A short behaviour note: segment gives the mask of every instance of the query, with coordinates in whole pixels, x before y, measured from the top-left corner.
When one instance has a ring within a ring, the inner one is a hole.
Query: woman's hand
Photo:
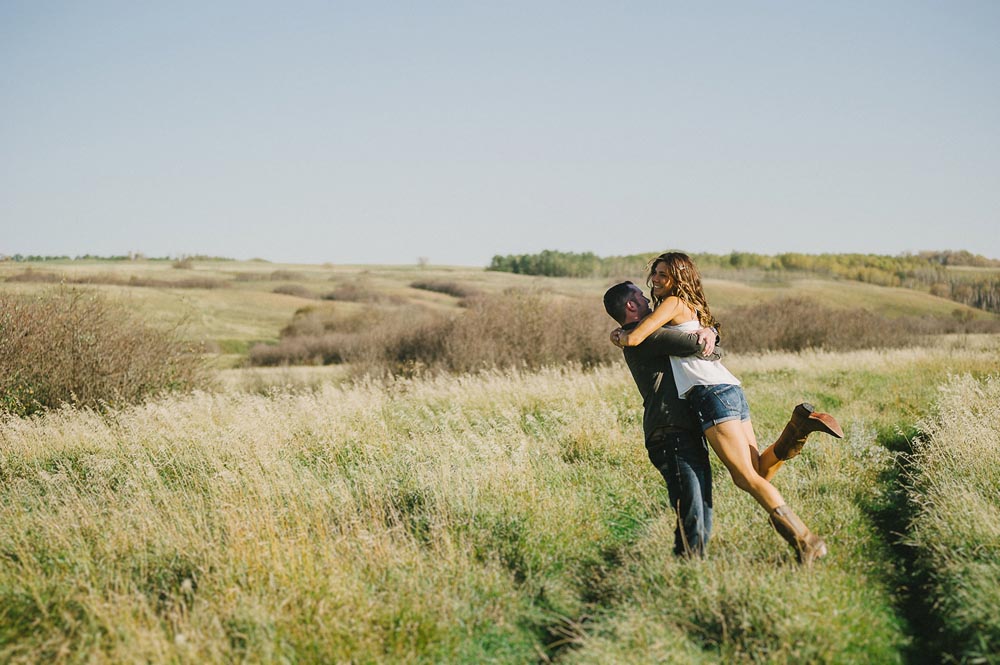
[[[619,327],[611,332],[610,337],[610,341],[615,345],[621,348],[625,347],[625,340],[627,340],[627,333],[624,332],[622,328]]]

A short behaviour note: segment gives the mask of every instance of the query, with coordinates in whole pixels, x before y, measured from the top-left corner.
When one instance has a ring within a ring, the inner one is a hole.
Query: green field
[[[276,285],[293,283],[319,295],[349,283],[381,296],[383,308],[416,303],[461,314],[458,298],[409,286],[417,280],[448,280],[491,292],[527,285],[569,297],[600,297],[610,280],[538,278],[463,268],[297,266],[219,261],[178,269],[165,262],[33,264],[34,271],[149,279],[158,286],[86,285],[124,300],[157,324],[185,323],[185,336],[213,343],[219,377],[214,391],[167,397],[102,413],[66,408],[28,419],[1,417],[0,435],[0,662],[310,662],[813,663],[999,662],[995,607],[998,440],[995,378],[1000,372],[1000,335],[940,336],[908,349],[731,355],[726,363],[744,382],[759,441],[774,440],[795,403],[805,400],[837,415],[847,434],[841,441],[817,437],[778,474],[774,484],[831,548],[829,557],[803,571],[756,505],[715,465],[715,528],[706,560],[677,560],[671,555],[673,521],[662,480],[644,456],[639,398],[624,363],[585,369],[576,366],[380,381],[347,379],[343,367],[239,368],[247,344],[274,339],[301,306],[361,309],[361,304],[274,294]],[[951,316],[957,304],[914,291],[818,280],[763,284],[710,280],[709,299],[719,309],[796,294],[900,316]],[[195,276],[223,280],[228,286],[177,289],[158,283]],[[0,281],[2,290],[41,294],[51,283]],[[0,280],[24,272],[24,266],[0,262]]]

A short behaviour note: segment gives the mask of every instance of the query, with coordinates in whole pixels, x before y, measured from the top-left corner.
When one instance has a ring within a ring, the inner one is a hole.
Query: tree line
[[[791,273],[857,281],[883,286],[902,287],[925,291],[963,304],[993,312],[1000,312],[1000,261],[965,251],[944,250],[902,254],[894,256],[871,254],[819,254],[785,253],[770,255],[734,251],[727,254],[692,253],[691,257],[707,276],[723,276],[734,271],[749,271],[767,276]],[[578,253],[546,250],[535,254],[495,255],[487,269],[518,274],[562,277],[633,278],[644,273],[652,253],[621,256],[600,257],[591,252]]]

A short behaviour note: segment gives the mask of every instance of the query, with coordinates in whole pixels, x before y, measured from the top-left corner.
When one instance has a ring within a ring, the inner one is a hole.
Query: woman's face
[[[673,285],[673,281],[667,272],[665,266],[665,262],[660,261],[653,266],[650,277],[650,282],[653,295],[658,298],[665,298],[669,293]]]

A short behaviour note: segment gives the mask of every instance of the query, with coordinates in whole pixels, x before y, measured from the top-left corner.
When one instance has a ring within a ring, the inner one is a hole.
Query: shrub
[[[193,277],[175,281],[137,278],[134,277],[129,280],[129,286],[151,287],[160,288],[178,288],[209,289],[226,288],[230,286],[228,282],[217,278],[209,277]]]
[[[865,309],[844,310],[825,306],[806,298],[789,298],[748,306],[729,309],[719,315],[724,324],[723,333],[727,350],[739,352],[754,352],[774,350],[799,351],[810,348],[837,351],[878,348],[900,348],[915,345],[925,336],[960,333],[1000,333],[1000,319],[971,319],[964,315],[941,318],[912,316],[888,318]]]
[[[42,271],[36,271],[30,267],[22,272],[7,277],[5,281],[14,282],[28,282],[57,283],[66,279],[64,276],[57,273]]]
[[[376,330],[376,324],[385,316],[378,310],[368,315],[343,316],[333,309],[308,306],[297,310],[292,320],[280,333],[281,339],[277,344],[256,344],[251,348],[248,359],[250,365],[260,366],[301,365],[324,365],[355,361],[367,355],[362,349],[366,344],[371,344],[370,339],[361,333],[366,325]],[[409,312],[405,314],[397,311],[397,316],[412,316]]]
[[[796,351],[807,349],[843,350],[908,346],[918,341],[915,331],[910,327],[864,310],[851,310],[835,309],[804,298],[788,298],[765,303],[729,309],[720,315],[723,325],[723,338],[728,351],[751,352],[775,350]]]
[[[1000,332],[1000,319],[987,319],[971,318],[971,310],[955,309],[952,313],[952,318],[937,318],[908,316],[890,320],[889,324],[895,327],[905,328],[915,335],[966,334],[987,334]]]
[[[346,316],[338,309],[302,308],[282,331],[278,345],[258,345],[250,352],[251,365],[353,363],[362,373],[410,375],[424,371],[467,372],[490,368],[536,368],[573,362],[586,366],[620,361],[620,353],[606,338],[613,325],[596,298],[569,298],[539,291],[512,290],[499,294],[485,294],[464,298],[465,312],[451,316],[416,306],[379,308],[380,295],[352,284],[356,297],[372,305],[362,315]],[[800,351],[807,349],[842,350],[903,347],[918,343],[925,335],[960,332],[984,332],[1000,330],[1000,320],[963,320],[920,317],[889,319],[865,310],[837,310],[804,299],[790,299],[727,310],[722,317],[726,349],[731,352]]]
[[[193,262],[191,258],[185,257],[176,260],[172,262],[171,266],[175,269],[182,269],[189,270],[193,268]]]
[[[358,336],[339,333],[311,336],[289,337],[283,339],[277,344],[256,344],[250,349],[249,360],[252,365],[261,366],[306,365],[326,365],[343,363],[352,357],[363,340]]]
[[[239,272],[234,275],[234,280],[237,282],[266,281],[269,279],[268,274],[261,272]]]
[[[427,371],[469,372],[482,369],[518,367],[528,368],[575,363],[589,366],[618,359],[621,353],[607,340],[607,334],[614,325],[604,312],[599,300],[568,299],[537,291],[512,290],[504,293],[469,298],[467,310],[454,317],[416,306],[379,309],[373,308],[362,316],[344,317],[335,310],[301,309],[282,333],[282,340],[276,345],[259,345],[251,351],[250,363],[260,365],[345,362],[355,364],[361,373],[409,375]]]
[[[302,281],[306,279],[306,277],[303,273],[286,270],[276,270],[270,273],[270,281]]]
[[[282,339],[276,344],[257,344],[250,350],[249,361],[251,365],[267,366],[303,364],[310,365],[334,364],[347,362],[358,363],[364,367],[382,365],[387,339],[396,339],[404,335],[406,327],[423,326],[440,317],[421,307],[374,309],[363,314],[343,315],[336,309],[306,307],[298,310],[291,321],[280,333]]]
[[[412,288],[441,293],[459,298],[465,298],[480,295],[479,291],[473,287],[450,281],[438,280],[426,280],[422,281],[416,281],[409,284]]]
[[[159,279],[134,275],[126,277],[111,273],[103,273],[87,275],[73,276],[57,273],[38,271],[29,268],[23,272],[9,276],[6,281],[17,282],[62,283],[71,284],[101,284],[136,287],[171,288],[189,288],[212,289],[229,287],[229,283],[224,280],[212,277],[193,277],[176,280]]]
[[[176,336],[176,331],[164,331],[149,327],[123,307],[112,303],[97,294],[63,287],[32,298],[0,294],[0,408],[22,416],[66,403],[94,408],[121,403],[139,401],[149,395],[163,391],[191,389],[203,384],[207,378],[201,358]]]
[[[349,282],[337,286],[334,290],[327,293],[321,297],[325,300],[351,302],[363,302],[373,297],[370,290],[355,282]]]
[[[331,301],[354,302],[373,304],[402,304],[406,302],[405,298],[392,294],[386,294],[376,290],[364,279],[339,284],[334,290],[323,295],[322,299]]]
[[[311,299],[316,297],[310,290],[303,286],[298,284],[284,284],[276,286],[273,290],[273,293],[278,294],[289,295],[297,297]]]
[[[374,310],[369,312],[344,314],[340,310],[329,307],[305,306],[296,311],[291,322],[280,331],[281,338],[299,336],[320,335],[331,332],[358,333],[388,315],[385,310]]]
[[[607,316],[598,298],[565,298],[539,291],[523,290],[510,290],[501,294],[475,297],[468,300],[468,311],[456,319],[449,329],[425,331],[437,340],[447,342],[440,357],[427,364],[458,372],[489,368],[523,367],[528,368],[576,363],[588,366],[619,359],[621,354],[608,340],[608,333],[615,325]],[[415,349],[415,340],[410,340],[410,348]]]

